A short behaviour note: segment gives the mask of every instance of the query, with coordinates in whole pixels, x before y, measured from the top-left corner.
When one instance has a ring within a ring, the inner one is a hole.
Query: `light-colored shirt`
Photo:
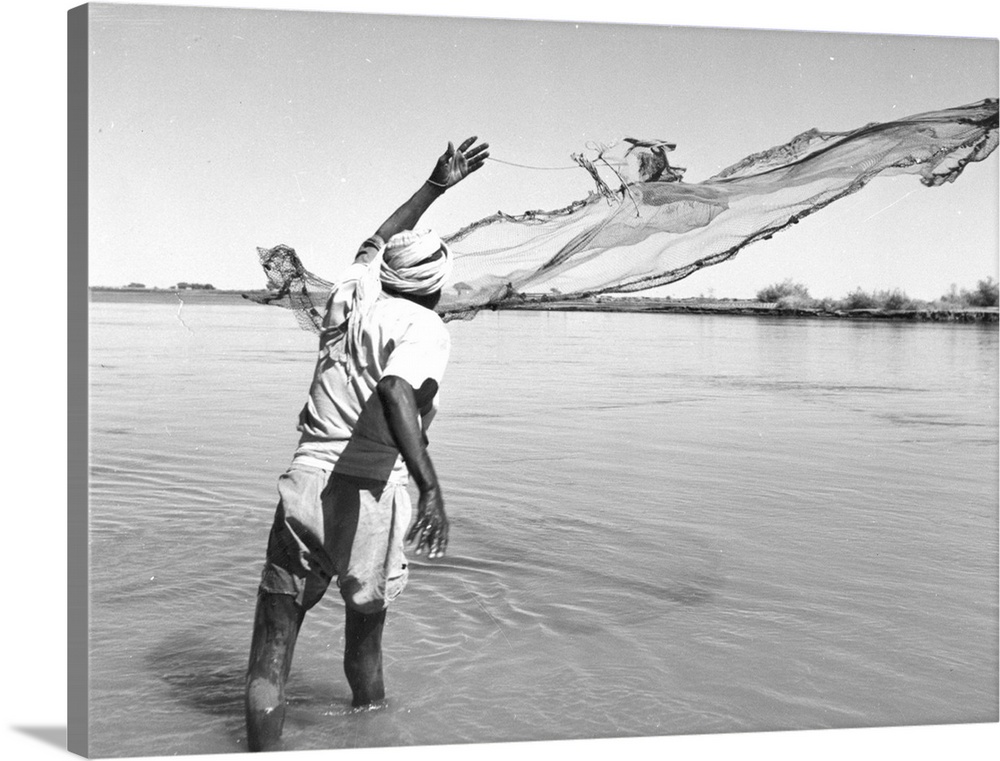
[[[357,258],[334,287],[328,300],[325,324],[333,329],[324,330],[320,338],[319,354],[307,402],[300,413],[298,429],[302,434],[293,461],[357,476],[397,482],[406,480],[406,468],[386,422],[379,397],[372,392],[383,377],[391,375],[405,379],[416,391],[430,378],[440,386],[450,351],[450,337],[441,319],[435,312],[403,298],[381,295],[367,321],[360,347],[366,368],[350,374],[344,362],[337,360],[346,333],[334,330],[345,321],[355,286],[365,271],[368,263],[385,245],[377,235],[363,243]],[[432,407],[422,415],[421,424],[425,432],[438,406],[436,396]]]

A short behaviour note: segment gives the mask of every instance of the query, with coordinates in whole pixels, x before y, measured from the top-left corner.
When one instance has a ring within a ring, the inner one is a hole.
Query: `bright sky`
[[[284,242],[296,248],[308,268],[331,279],[350,260],[358,243],[421,184],[447,142],[475,134],[490,142],[494,158],[539,167],[572,167],[569,156],[593,141],[611,144],[626,135],[670,140],[678,145],[671,162],[688,168],[687,181],[698,182],[748,154],[782,143],[808,128],[837,131],[998,96],[997,40],[839,33],[807,33],[558,21],[526,21],[184,7],[92,5],[90,284],[168,286],[181,280],[211,283],[220,288],[261,288],[265,282],[254,249]],[[954,185],[928,190],[914,176],[880,180],[735,258],[657,292],[678,296],[751,297],[763,286],[789,277],[805,283],[814,296],[842,296],[854,288],[902,288],[915,298],[936,298],[953,282],[964,288],[998,272],[998,155],[969,167]],[[586,195],[592,184],[583,170],[526,170],[492,162],[432,208],[424,220],[444,234],[495,211],[556,208]],[[269,3],[273,7],[305,7],[309,4]]]

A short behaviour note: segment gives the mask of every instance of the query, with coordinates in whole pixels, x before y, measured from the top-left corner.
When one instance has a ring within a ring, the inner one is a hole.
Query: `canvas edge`
[[[89,486],[88,331],[88,188],[89,6],[85,4],[67,11],[67,346],[67,443],[68,447],[67,498],[67,751],[87,757],[89,749]]]

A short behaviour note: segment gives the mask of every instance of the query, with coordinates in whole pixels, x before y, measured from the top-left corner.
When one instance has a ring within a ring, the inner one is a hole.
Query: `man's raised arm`
[[[447,149],[439,158],[428,180],[405,202],[382,223],[375,234],[385,242],[398,232],[414,229],[418,221],[433,202],[447,190],[481,167],[489,155],[488,144],[484,143],[472,147],[478,137],[473,136],[463,141],[456,151],[452,142],[448,143]]]

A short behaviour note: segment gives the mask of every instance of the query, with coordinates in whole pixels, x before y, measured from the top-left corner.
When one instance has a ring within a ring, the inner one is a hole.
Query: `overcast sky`
[[[568,158],[591,142],[612,143],[627,135],[664,139],[678,144],[671,162],[688,168],[685,180],[696,183],[750,153],[785,142],[808,128],[838,131],[998,96],[997,40],[848,33],[808,33],[663,26],[152,6],[92,5],[90,126],[91,196],[90,284],[121,285],[135,281],[162,288],[183,280],[230,288],[260,288],[264,282],[255,247],[289,243],[316,274],[334,278],[366,236],[423,181],[446,142],[477,133],[496,159],[550,169],[530,170],[493,162],[434,206],[424,220],[444,234],[495,211],[555,208],[587,195],[592,183]],[[880,180],[737,257],[661,290],[660,294],[751,297],[764,285],[790,277],[806,284],[814,296],[842,296],[854,288],[902,288],[914,297],[935,298],[954,283],[966,288],[997,272],[997,153],[970,168],[953,185],[928,190],[913,176]]]

